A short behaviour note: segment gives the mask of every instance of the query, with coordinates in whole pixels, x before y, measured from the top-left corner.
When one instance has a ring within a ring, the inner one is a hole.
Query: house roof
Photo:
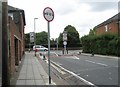
[[[120,11],[119,13],[115,15],[107,20],[96,26],[94,27],[96,28],[106,25],[114,21],[120,21]]]
[[[25,17],[25,13],[24,10],[10,6],[8,4],[8,13],[19,12],[21,12],[22,13],[24,25],[26,25]]]

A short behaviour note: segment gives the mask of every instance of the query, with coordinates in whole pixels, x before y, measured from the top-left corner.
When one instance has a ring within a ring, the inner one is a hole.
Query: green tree
[[[63,45],[63,38],[62,40],[63,37],[61,32],[58,38],[58,43],[59,47],[62,47]]]
[[[28,48],[30,43],[30,38],[29,33],[24,34],[25,38],[24,37],[25,44],[25,48]]]
[[[65,31],[67,32],[67,44],[68,42],[67,47],[76,47],[80,46],[80,42],[79,35],[78,31],[76,30],[74,26],[69,25],[65,27],[64,30]],[[63,36],[61,32],[59,38],[59,44],[62,45],[63,43],[63,39],[62,41]]]
[[[44,45],[48,44],[48,33],[44,31],[37,33],[36,34],[36,44],[39,45]]]

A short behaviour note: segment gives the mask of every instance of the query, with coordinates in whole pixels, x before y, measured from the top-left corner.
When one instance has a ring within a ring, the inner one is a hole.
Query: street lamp
[[[35,20],[39,18],[34,18],[34,47],[36,44],[36,32],[35,34],[36,27]]]

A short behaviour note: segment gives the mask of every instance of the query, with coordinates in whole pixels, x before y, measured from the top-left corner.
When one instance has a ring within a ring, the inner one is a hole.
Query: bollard
[[[67,49],[67,53],[68,55],[68,51]]]
[[[40,53],[40,56],[42,56],[42,53]]]
[[[64,54],[64,50],[62,50],[62,54]]]
[[[30,54],[30,49],[28,49],[28,50]]]
[[[43,60],[45,60],[45,55],[43,55]]]

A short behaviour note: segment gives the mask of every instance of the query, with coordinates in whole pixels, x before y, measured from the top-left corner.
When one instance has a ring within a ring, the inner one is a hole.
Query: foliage
[[[48,44],[48,36],[47,32],[43,31],[42,32],[36,33],[36,44],[39,45],[44,45]]]
[[[119,38],[118,35],[108,34],[104,34],[102,35],[97,36],[95,35],[91,35],[93,36],[89,35],[83,36],[81,39],[83,48],[83,52],[90,53],[94,52],[94,53],[98,54],[109,55],[113,55],[120,56],[120,52],[119,47],[120,49],[120,42],[119,44],[120,40],[120,36]]]
[[[25,48],[28,48],[30,43],[30,37],[28,32],[27,34],[23,35],[26,37],[24,38],[25,44]]]
[[[67,32],[67,47],[76,47],[80,46],[80,43],[79,34],[75,28],[76,27],[74,27],[70,25],[69,25],[65,27],[64,30],[65,31]],[[59,46],[63,46],[63,37],[62,33],[60,33],[59,37],[58,41],[59,39]]]

